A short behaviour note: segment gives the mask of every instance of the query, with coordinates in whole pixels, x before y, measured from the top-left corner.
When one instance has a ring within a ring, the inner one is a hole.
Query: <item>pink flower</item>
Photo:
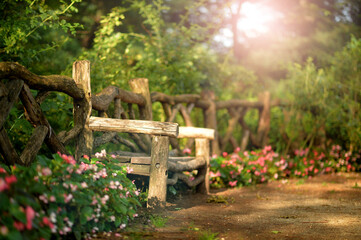
[[[1,179],[0,177],[0,192],[2,192],[7,189],[9,188],[9,186],[2,177]]]
[[[42,171],[42,175],[46,176],[50,176],[52,173],[51,169],[47,167],[45,168],[44,168],[40,171]]]
[[[8,233],[9,232],[7,227],[5,226],[1,226],[0,229],[0,234],[4,236],[6,236]]]
[[[183,154],[191,154],[191,150],[192,149],[186,148],[183,150]]]
[[[5,169],[0,167],[0,173],[6,173],[6,170]]]
[[[89,160],[90,159],[88,155],[83,155],[83,158]]]
[[[49,201],[51,202],[55,202],[56,200],[55,195],[54,197],[53,195],[49,197]]]
[[[224,157],[225,157],[229,154],[227,152],[223,152],[222,155]]]
[[[54,227],[53,223],[49,220],[50,219],[44,216],[42,220],[43,224],[47,226],[49,226],[50,229],[53,229]]]
[[[228,184],[232,187],[236,186],[237,182],[237,180],[233,181],[230,181]]]
[[[220,177],[221,175],[221,173],[219,171],[219,170],[215,173],[211,171],[210,172],[210,178]]]
[[[67,203],[73,198],[73,195],[72,194],[66,195],[68,194],[64,194],[64,202]]]
[[[81,185],[82,188],[87,188],[88,186],[86,182],[82,182]]]
[[[66,154],[61,154],[59,151],[58,154],[63,160],[65,160],[66,163],[70,164],[75,165],[76,163],[75,159],[71,156],[67,156]]]
[[[320,170],[316,168],[315,170],[314,168],[314,172],[316,175],[319,171]]]
[[[13,226],[19,231],[23,231],[25,229],[25,225],[21,222],[19,222],[17,221],[13,223]]]
[[[12,176],[6,176],[5,178],[5,182],[9,185],[13,183],[17,182],[17,179],[15,175],[10,175]]]
[[[240,152],[241,148],[240,150],[240,147],[238,147],[233,151],[236,153]]]
[[[128,175],[129,174],[134,171],[133,170],[131,167],[130,169],[128,165],[126,169]]]
[[[35,211],[31,208],[33,207],[27,206],[25,210],[27,222],[26,227],[26,229],[31,230],[32,228],[32,220],[33,220],[35,216]]]

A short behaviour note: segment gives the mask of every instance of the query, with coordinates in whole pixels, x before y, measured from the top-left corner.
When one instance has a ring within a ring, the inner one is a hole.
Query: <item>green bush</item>
[[[44,157],[39,157],[39,162],[28,167],[14,166],[10,168],[3,166],[0,171],[0,239],[48,239],[52,236],[59,238],[69,237],[79,239],[86,234],[90,234],[98,232],[107,232],[123,228],[136,216],[136,209],[140,205],[138,196],[140,192],[136,189],[134,184],[126,177],[126,169],[113,164],[116,160],[109,161],[105,160],[83,158],[78,165],[72,156],[57,154],[52,161]],[[104,157],[104,152],[98,156]]]

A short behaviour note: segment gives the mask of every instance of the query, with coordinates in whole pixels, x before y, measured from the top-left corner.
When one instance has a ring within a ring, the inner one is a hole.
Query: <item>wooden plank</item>
[[[131,163],[133,164],[137,164],[150,165],[151,163],[151,157],[132,157],[131,159]]]
[[[133,164],[137,164],[150,165],[151,163],[151,158],[149,157],[131,157],[130,163],[131,162]],[[196,159],[194,158],[196,157],[168,157],[168,161],[175,162],[173,163],[182,162],[189,162]],[[203,160],[203,157],[202,158]]]
[[[96,131],[110,131],[119,132],[138,133],[167,136],[174,137],[178,136],[178,123],[161,122],[142,120],[135,120],[117,119],[94,117],[90,117],[89,126],[91,130]]]
[[[169,138],[165,136],[153,136],[152,139],[151,162],[150,168],[149,191],[148,195],[147,208],[154,208],[165,207],[166,203],[167,182],[168,174],[168,166],[169,142]]]
[[[14,103],[18,98],[20,92],[23,86],[24,82],[16,79],[11,81],[5,85],[2,86],[3,92],[2,96],[0,96],[0,129],[2,128],[11,109]]]
[[[129,167],[130,171],[131,171],[130,174],[134,174],[138,175],[149,176],[150,174],[150,165],[140,165],[128,163],[115,163],[114,165],[120,166],[124,166]]]
[[[205,128],[187,127],[179,127],[179,131],[178,138],[204,138],[208,139],[213,140],[215,136],[215,130],[213,129]]]

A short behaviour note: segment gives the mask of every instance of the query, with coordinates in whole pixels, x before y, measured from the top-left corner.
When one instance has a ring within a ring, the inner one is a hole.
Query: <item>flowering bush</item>
[[[211,163],[210,179],[212,187],[227,187],[244,186],[289,177],[311,177],[323,173],[327,173],[341,171],[347,172],[360,170],[360,154],[355,152],[342,150],[339,145],[334,145],[328,155],[316,150],[310,151],[308,149],[295,151],[293,159],[288,156],[281,156],[273,151],[271,146],[266,146],[263,150],[240,153],[238,150],[231,154],[223,153],[222,156],[213,156]]]
[[[91,234],[99,231],[106,232],[125,227],[129,220],[136,216],[136,208],[141,205],[138,200],[139,192],[131,181],[126,176],[126,171],[123,167],[115,166],[116,160],[112,159],[111,161],[85,158],[81,159],[80,164],[76,163],[72,156],[57,154],[52,161],[44,157],[39,157],[38,162],[29,167],[15,166],[9,168],[5,166],[0,167],[0,239],[48,239],[52,236],[59,238],[70,237],[79,239],[86,234]]]

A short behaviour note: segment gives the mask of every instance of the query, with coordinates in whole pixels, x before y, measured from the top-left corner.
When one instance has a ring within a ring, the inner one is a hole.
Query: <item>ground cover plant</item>
[[[16,166],[9,167],[5,166],[0,166],[0,239],[48,239],[52,237],[58,238],[81,239],[81,237],[88,237],[98,232],[108,232],[125,228],[130,220],[137,216],[136,209],[140,206],[139,197],[140,193],[132,182],[126,177],[127,169],[114,165],[116,160],[112,159],[112,161],[84,158],[77,164],[73,157],[55,153],[53,161],[44,157],[40,157],[38,162],[28,167]],[[106,152],[98,153],[98,157],[104,157]]]
[[[234,153],[230,154],[225,152],[220,156],[214,156],[211,160],[211,167],[210,176],[211,186],[216,188],[225,187],[231,187],[244,186],[276,180],[285,179],[290,177],[307,178],[311,178],[316,175],[325,173],[359,171],[360,169],[360,151],[345,150],[339,145],[333,145],[328,153],[318,149],[310,150],[308,148],[294,151],[294,156],[286,155],[281,155],[273,151],[271,146],[267,146],[261,150],[240,152],[238,148]]]

